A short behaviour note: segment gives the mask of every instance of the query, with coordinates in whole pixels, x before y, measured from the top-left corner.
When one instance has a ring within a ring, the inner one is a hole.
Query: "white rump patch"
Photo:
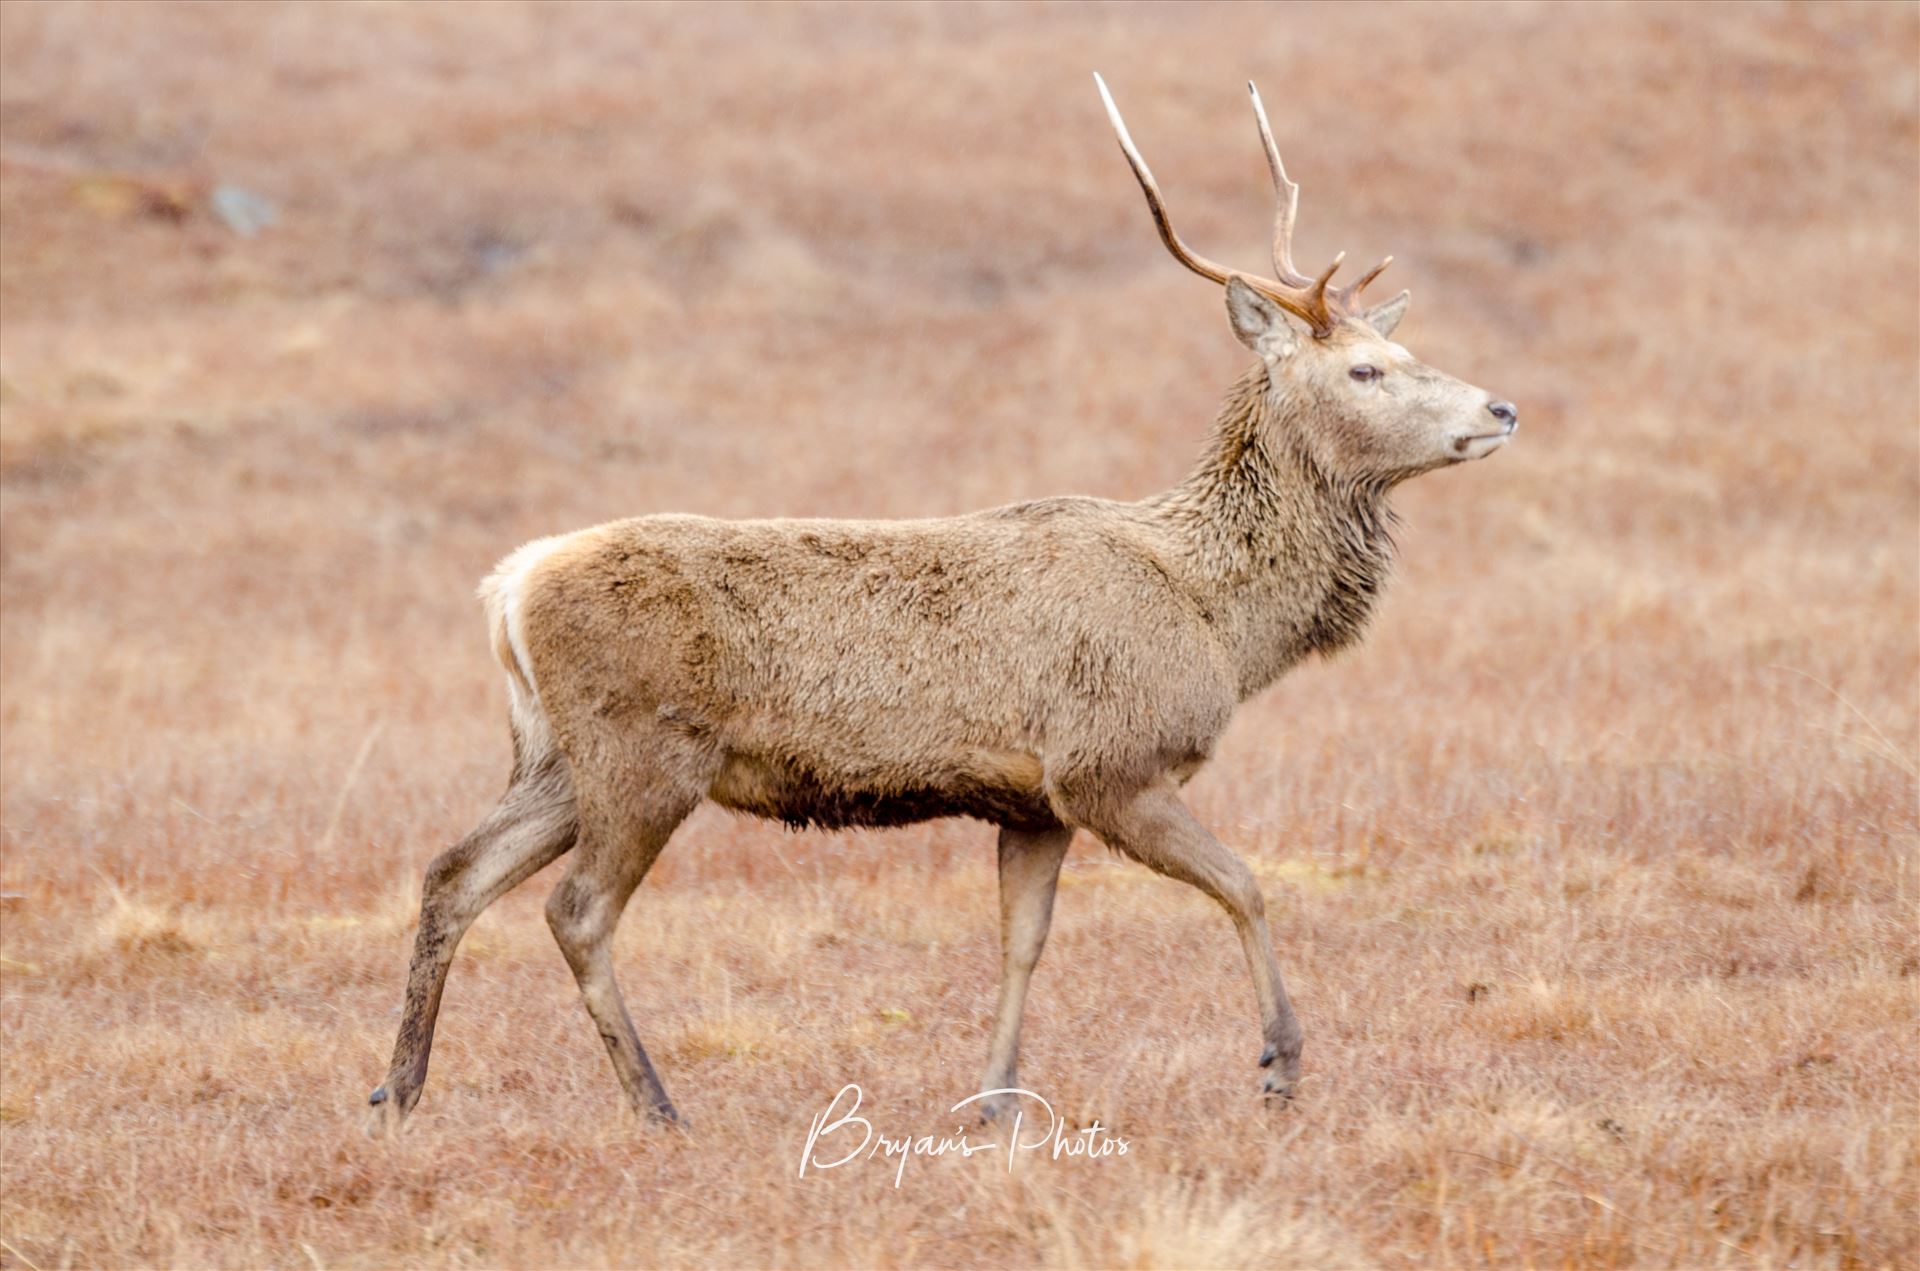
[[[478,593],[486,609],[495,654],[506,669],[513,721],[528,746],[538,753],[553,745],[523,632],[523,602],[528,580],[539,565],[573,535],[544,537],[523,545],[503,559],[481,584]]]

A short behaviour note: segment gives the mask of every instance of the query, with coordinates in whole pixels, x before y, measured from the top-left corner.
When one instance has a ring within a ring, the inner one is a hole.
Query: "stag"
[[[1309,277],[1291,261],[1298,188],[1287,176],[1257,90],[1252,101],[1276,196],[1271,278],[1225,268],[1187,248],[1103,81],[1094,78],[1165,247],[1188,269],[1224,287],[1230,329],[1257,359],[1227,394],[1201,456],[1181,485],[1136,503],[1061,496],[949,518],[899,521],[719,520],[687,515],[642,516],[529,543],[508,556],[480,587],[495,656],[505,669],[514,760],[507,791],[480,825],[428,867],[401,1022],[386,1083],[372,1093],[378,1127],[398,1126],[419,1100],[448,967],[464,931],[489,904],[570,849],[573,862],[546,902],[546,916],[631,1105],[644,1116],[679,1121],[616,987],[611,940],[626,904],[681,821],[702,801],[799,827],[893,826],[958,815],[997,825],[1002,978],[982,1092],[1012,1089],[1025,996],[1048,932],[1059,870],[1075,830],[1212,898],[1226,910],[1244,947],[1261,1022],[1261,1093],[1287,1099],[1299,1077],[1302,1033],[1282,983],[1255,875],[1190,813],[1180,788],[1211,756],[1236,707],[1303,660],[1355,642],[1390,570],[1388,491],[1411,476],[1492,454],[1515,432],[1515,406],[1421,363],[1392,339],[1409,294],[1367,308],[1360,297],[1386,260],[1348,287],[1331,282],[1342,258]]]

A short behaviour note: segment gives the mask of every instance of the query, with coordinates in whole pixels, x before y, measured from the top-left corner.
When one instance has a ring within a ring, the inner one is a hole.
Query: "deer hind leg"
[[[1273,950],[1260,888],[1250,869],[1192,816],[1170,781],[1148,787],[1124,804],[1091,809],[1083,822],[1111,847],[1161,874],[1196,887],[1227,910],[1243,943],[1261,1016],[1265,1044],[1259,1062],[1265,1071],[1261,1093],[1280,1100],[1290,1099],[1298,1076],[1303,1035],[1287,996]]]
[[[425,1080],[436,1022],[449,967],[459,942],[474,920],[494,901],[572,847],[576,833],[575,799],[565,759],[556,751],[518,762],[507,792],[478,827],[433,861],[426,872],[420,916],[402,1016],[386,1081],[369,1099],[375,1107],[374,1131],[398,1127],[417,1103]]]
[[[664,763],[647,763],[652,772],[636,779],[623,773],[603,786],[583,783],[580,843],[568,872],[549,897],[546,912],[554,937],[574,974],[587,1009],[605,1045],[619,1081],[634,1109],[644,1116],[670,1124],[682,1123],[639,1039],[616,982],[612,954],[612,939],[627,902],[680,822],[702,798],[713,774],[696,770],[705,766],[693,761],[675,765],[673,755],[663,755]]]
[[[998,853],[1003,969],[999,1000],[981,1092],[1016,1089],[1019,1038],[1029,983],[1047,938],[1059,873],[1074,831],[1059,826],[1037,831],[1003,828],[999,834]],[[1018,1096],[1005,1095],[982,1099],[982,1116],[991,1119],[1013,1110]]]

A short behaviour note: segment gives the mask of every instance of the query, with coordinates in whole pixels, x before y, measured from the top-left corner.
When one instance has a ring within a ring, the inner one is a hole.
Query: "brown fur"
[[[722,520],[667,514],[611,523],[521,549],[484,584],[494,649],[509,674],[518,762],[528,772],[564,755],[581,846],[548,914],[635,1106],[676,1118],[613,986],[608,942],[622,906],[679,820],[701,800],[797,826],[893,826],[947,815],[1000,824],[1006,976],[986,1088],[1011,1084],[1026,979],[1043,943],[1060,858],[1075,827],[1221,901],[1241,931],[1261,1008],[1270,1094],[1291,1090],[1301,1035],[1283,993],[1253,876],[1186,813],[1175,791],[1209,757],[1238,704],[1311,654],[1337,651],[1359,638],[1389,570],[1387,491],[1406,476],[1490,450],[1486,394],[1421,366],[1365,322],[1348,322],[1327,338],[1306,340],[1263,298],[1234,282],[1227,291],[1235,331],[1262,359],[1229,393],[1201,459],[1181,486],[1138,503],[1059,497],[946,519],[914,521]],[[455,848],[430,874],[415,976],[385,1098],[399,1116],[417,1099],[447,957],[473,905],[440,898],[483,894],[456,883],[471,854]],[[545,855],[558,841],[552,833],[525,837],[521,850]],[[1386,373],[1368,385],[1349,374],[1362,361]],[[491,866],[498,876],[521,873],[519,861]]]

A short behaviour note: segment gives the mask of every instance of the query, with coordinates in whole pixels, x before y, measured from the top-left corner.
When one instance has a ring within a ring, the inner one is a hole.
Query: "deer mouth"
[[[1451,458],[1457,462],[1485,457],[1501,447],[1509,440],[1517,429],[1517,422],[1507,424],[1504,428],[1484,433],[1466,434],[1454,437],[1450,442]]]

